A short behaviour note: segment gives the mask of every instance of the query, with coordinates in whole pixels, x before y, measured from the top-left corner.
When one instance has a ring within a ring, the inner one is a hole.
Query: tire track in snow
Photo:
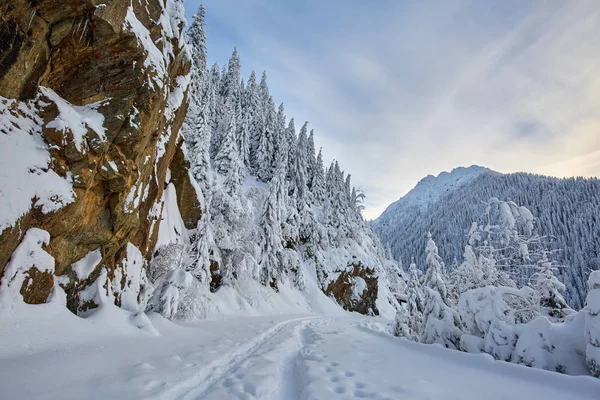
[[[157,400],[166,400],[179,399],[183,400],[192,399],[201,399],[213,389],[215,385],[230,375],[242,364],[253,355],[260,353],[261,348],[268,344],[272,339],[291,325],[296,326],[305,324],[309,321],[319,317],[305,317],[284,321],[262,332],[258,335],[225,355],[213,361],[208,365],[200,370],[192,376],[174,384],[158,393],[145,397]]]

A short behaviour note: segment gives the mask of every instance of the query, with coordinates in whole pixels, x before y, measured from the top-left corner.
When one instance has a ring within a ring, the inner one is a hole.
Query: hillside
[[[570,178],[562,179],[522,173],[502,174],[476,167],[456,169],[449,173],[442,173],[437,178],[427,177],[405,196],[393,204],[372,224],[384,243],[390,246],[394,256],[407,264],[413,257],[419,267],[424,265],[424,252],[427,232],[431,232],[437,243],[440,254],[449,269],[461,262],[471,222],[480,220],[488,200],[493,197],[503,200],[510,200],[529,209],[536,216],[535,229],[543,235],[547,235],[551,248],[560,250],[555,257],[560,266],[558,274],[567,287],[566,298],[570,305],[579,309],[583,306],[587,290],[585,283],[590,270],[600,269],[600,181],[596,179]],[[457,182],[453,186],[447,182]],[[423,198],[432,199],[424,202]]]

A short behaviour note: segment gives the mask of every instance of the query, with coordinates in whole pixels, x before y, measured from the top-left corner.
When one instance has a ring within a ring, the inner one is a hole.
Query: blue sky
[[[288,116],[299,122],[307,120],[315,130],[317,146],[322,146],[327,161],[335,157],[367,195],[366,218],[376,218],[387,205],[407,192],[424,176],[459,166],[478,164],[503,172],[525,171],[558,176],[600,176],[600,2],[593,0],[472,0],[420,1],[299,0],[295,1],[256,0],[206,0],[209,61],[224,64],[236,45],[241,56],[243,76],[247,77],[252,70],[267,71],[270,88],[276,103],[283,102]],[[185,0],[188,18],[197,10],[200,0]]]

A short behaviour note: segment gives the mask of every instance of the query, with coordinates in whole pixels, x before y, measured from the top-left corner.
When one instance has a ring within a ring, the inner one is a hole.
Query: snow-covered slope
[[[504,399],[587,400],[597,399],[600,388],[600,380],[590,377],[573,377],[493,360],[490,356],[461,353],[439,347],[414,343],[385,334],[386,327],[379,322],[359,316],[333,317],[302,316],[239,317],[197,322],[184,327],[170,322],[155,314],[150,317],[160,336],[136,330],[118,315],[117,307],[104,319],[79,319],[64,309],[46,310],[47,315],[0,325],[0,391],[5,399],[92,399],[154,399],[249,399],[273,400],[366,398],[383,400],[400,399],[422,400],[429,399],[497,400]]]

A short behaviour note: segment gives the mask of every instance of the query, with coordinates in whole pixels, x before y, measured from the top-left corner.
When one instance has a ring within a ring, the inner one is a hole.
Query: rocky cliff
[[[170,180],[177,189],[177,200],[187,228],[194,228],[201,212],[194,188],[189,179],[179,131],[186,113],[190,63],[182,32],[184,21],[182,2],[177,0],[36,0],[9,0],[0,5],[0,142],[3,152],[0,168],[0,257],[1,291],[16,285],[27,303],[45,302],[55,285],[60,284],[66,292],[69,309],[80,313],[97,305],[88,290],[103,273],[107,277],[98,288],[120,305],[125,302],[143,302],[144,264],[150,257],[156,244],[164,200],[165,182]],[[54,268],[38,265],[34,257],[30,263],[10,259],[18,247],[24,249],[31,244],[20,243],[26,236],[54,259]],[[129,292],[130,285],[138,286]]]

